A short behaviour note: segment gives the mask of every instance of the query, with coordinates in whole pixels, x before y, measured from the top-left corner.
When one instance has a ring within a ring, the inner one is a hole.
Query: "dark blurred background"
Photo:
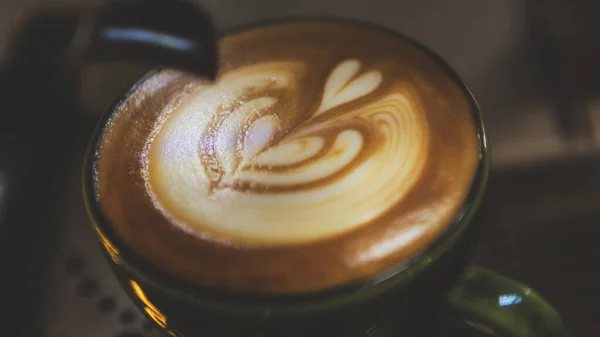
[[[481,104],[491,140],[493,164],[485,226],[474,263],[492,268],[524,282],[538,290],[559,309],[574,337],[596,337],[600,332],[600,81],[600,5],[598,1],[570,0],[305,0],[301,2],[276,0],[197,0],[212,14],[219,29],[275,17],[311,14],[350,17],[375,22],[412,36],[439,53],[461,74]],[[72,131],[73,146],[66,147],[69,168],[66,183],[58,187],[60,204],[51,222],[56,223],[46,259],[38,307],[32,309],[43,337],[76,337],[151,336],[156,334],[119,290],[97,249],[83,209],[80,193],[80,165],[89,133],[100,113],[144,71],[143,67],[119,64],[86,66],[82,83],[84,106]],[[54,0],[0,0],[0,56],[7,45],[11,27],[23,11]],[[10,179],[10,161],[0,164],[0,213]],[[48,107],[48,114],[60,113]],[[79,0],[92,4],[98,0]]]

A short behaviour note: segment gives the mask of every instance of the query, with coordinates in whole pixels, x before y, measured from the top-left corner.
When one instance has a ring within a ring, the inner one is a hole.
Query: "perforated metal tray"
[[[73,162],[73,170],[65,194],[68,206],[66,220],[59,229],[51,265],[49,271],[43,318],[45,326],[43,330],[46,337],[158,337],[164,335],[140,313],[118,284],[102,254],[86,215],[81,195],[81,160],[83,148]]]

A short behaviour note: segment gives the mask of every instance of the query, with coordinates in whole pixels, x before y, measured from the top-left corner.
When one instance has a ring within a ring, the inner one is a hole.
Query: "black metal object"
[[[80,115],[81,106],[79,98],[79,69],[84,62],[91,61],[120,60],[142,62],[151,66],[166,66],[184,69],[212,79],[216,73],[216,39],[212,23],[204,12],[186,1],[135,1],[114,2],[97,8],[53,7],[40,9],[27,15],[17,24],[4,64],[0,65],[0,99],[2,106],[0,113],[0,173],[2,185],[0,199],[0,264],[2,272],[0,289],[3,306],[10,314],[2,319],[4,334],[14,336],[42,336],[44,331],[38,331],[40,306],[43,301],[46,263],[52,256],[51,244],[55,239],[56,228],[63,220],[60,216],[67,204],[57,196],[63,195],[72,149],[84,125]]]
[[[94,10],[88,10],[83,16],[81,25],[75,37],[74,54],[83,56],[74,60],[110,61],[119,60],[130,60],[149,63],[154,66],[166,66],[180,68],[206,77],[215,78],[217,69],[216,36],[211,19],[191,2],[179,0],[130,0],[113,2]]]

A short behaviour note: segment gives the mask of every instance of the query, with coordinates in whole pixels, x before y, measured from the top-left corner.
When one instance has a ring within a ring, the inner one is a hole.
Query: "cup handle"
[[[451,318],[448,322],[448,326],[443,333],[443,337],[466,336],[473,337],[496,336],[525,337],[563,337],[568,335],[559,314],[548,302],[532,289],[518,282],[486,269],[480,268],[470,268],[461,275],[449,294],[447,302]]]

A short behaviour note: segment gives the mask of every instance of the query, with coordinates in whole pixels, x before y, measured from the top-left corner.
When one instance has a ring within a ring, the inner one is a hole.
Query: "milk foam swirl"
[[[216,82],[210,83],[171,68],[154,72],[142,80],[119,102],[103,127],[94,156],[94,185],[101,210],[119,239],[161,272],[199,286],[238,292],[281,294],[316,292],[384,275],[428,249],[464,214],[468,196],[486,175],[479,175],[484,140],[470,95],[439,60],[398,36],[358,24],[323,21],[294,21],[253,28],[221,38],[219,45],[220,73]]]
[[[385,214],[405,197],[418,179],[427,160],[429,136],[426,118],[417,100],[401,90],[379,90],[387,79],[381,71],[367,68],[358,59],[346,59],[333,66],[321,87],[322,99],[313,106],[299,100],[298,91],[301,77],[309,70],[309,65],[299,61],[266,62],[244,66],[224,73],[215,85],[198,85],[158,127],[156,136],[148,141],[144,167],[146,187],[156,207],[168,218],[183,229],[206,238],[233,244],[256,245],[300,244],[331,237],[359,227]]]

